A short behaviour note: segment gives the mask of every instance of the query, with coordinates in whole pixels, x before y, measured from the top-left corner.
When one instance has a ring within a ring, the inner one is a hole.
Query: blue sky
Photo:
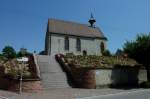
[[[91,11],[97,21],[96,26],[100,27],[103,32],[108,39],[108,47],[107,47],[111,52],[115,52],[117,48],[122,48],[123,45],[126,40],[131,40],[135,38],[137,34],[142,33],[146,33],[150,32],[150,0],[0,0],[0,52],[4,46],[9,45],[13,46],[17,51],[22,47],[28,48],[27,49],[31,52],[35,51],[34,50],[38,52],[44,49],[45,34],[47,22],[48,18],[53,18],[72,21],[88,24],[88,20],[90,16]]]

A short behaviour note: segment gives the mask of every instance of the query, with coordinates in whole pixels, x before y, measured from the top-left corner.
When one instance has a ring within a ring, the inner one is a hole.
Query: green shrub
[[[142,88],[150,88],[150,82],[146,81],[145,81],[141,83],[140,86]]]

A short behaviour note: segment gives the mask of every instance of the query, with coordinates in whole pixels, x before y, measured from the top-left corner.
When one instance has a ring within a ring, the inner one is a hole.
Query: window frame
[[[102,54],[105,50],[105,46],[104,42],[100,42],[100,48]]]
[[[77,51],[81,51],[81,40],[82,39],[78,38],[76,40],[76,49]]]
[[[65,36],[64,47],[65,51],[69,51],[69,37],[67,36]]]

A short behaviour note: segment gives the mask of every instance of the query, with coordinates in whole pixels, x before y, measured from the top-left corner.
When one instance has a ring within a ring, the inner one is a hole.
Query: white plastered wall
[[[64,46],[65,46],[64,44],[65,40],[65,36],[61,35],[53,34],[55,35],[51,35],[51,54],[54,55],[58,53],[73,53],[78,55],[83,53],[81,52],[85,51],[83,50],[87,51],[87,54],[90,55],[101,55],[100,50],[100,43],[103,42],[104,42],[105,47],[106,46],[106,42],[104,40],[89,38],[84,38],[82,37],[80,38],[81,42],[81,51],[77,51],[76,46],[76,41],[77,37],[71,36],[69,36],[69,51],[65,51]]]

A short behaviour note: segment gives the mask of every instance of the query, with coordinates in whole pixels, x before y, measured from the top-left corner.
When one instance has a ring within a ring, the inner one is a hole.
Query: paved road
[[[112,94],[104,95],[90,97],[80,98],[77,99],[150,99],[150,89],[146,90],[142,90],[129,92],[123,92],[116,94]]]
[[[45,90],[38,92],[31,92],[25,93],[27,92],[22,93],[21,95],[17,93],[6,91],[4,91],[0,90],[0,99],[136,99],[150,99],[150,89],[145,90],[145,88],[143,92],[143,89],[132,89],[128,90],[114,89],[83,89],[73,89],[69,88],[65,89],[64,88],[60,89],[55,89]],[[100,97],[95,97],[95,96],[99,96]],[[89,98],[84,98],[84,97],[88,97]]]

